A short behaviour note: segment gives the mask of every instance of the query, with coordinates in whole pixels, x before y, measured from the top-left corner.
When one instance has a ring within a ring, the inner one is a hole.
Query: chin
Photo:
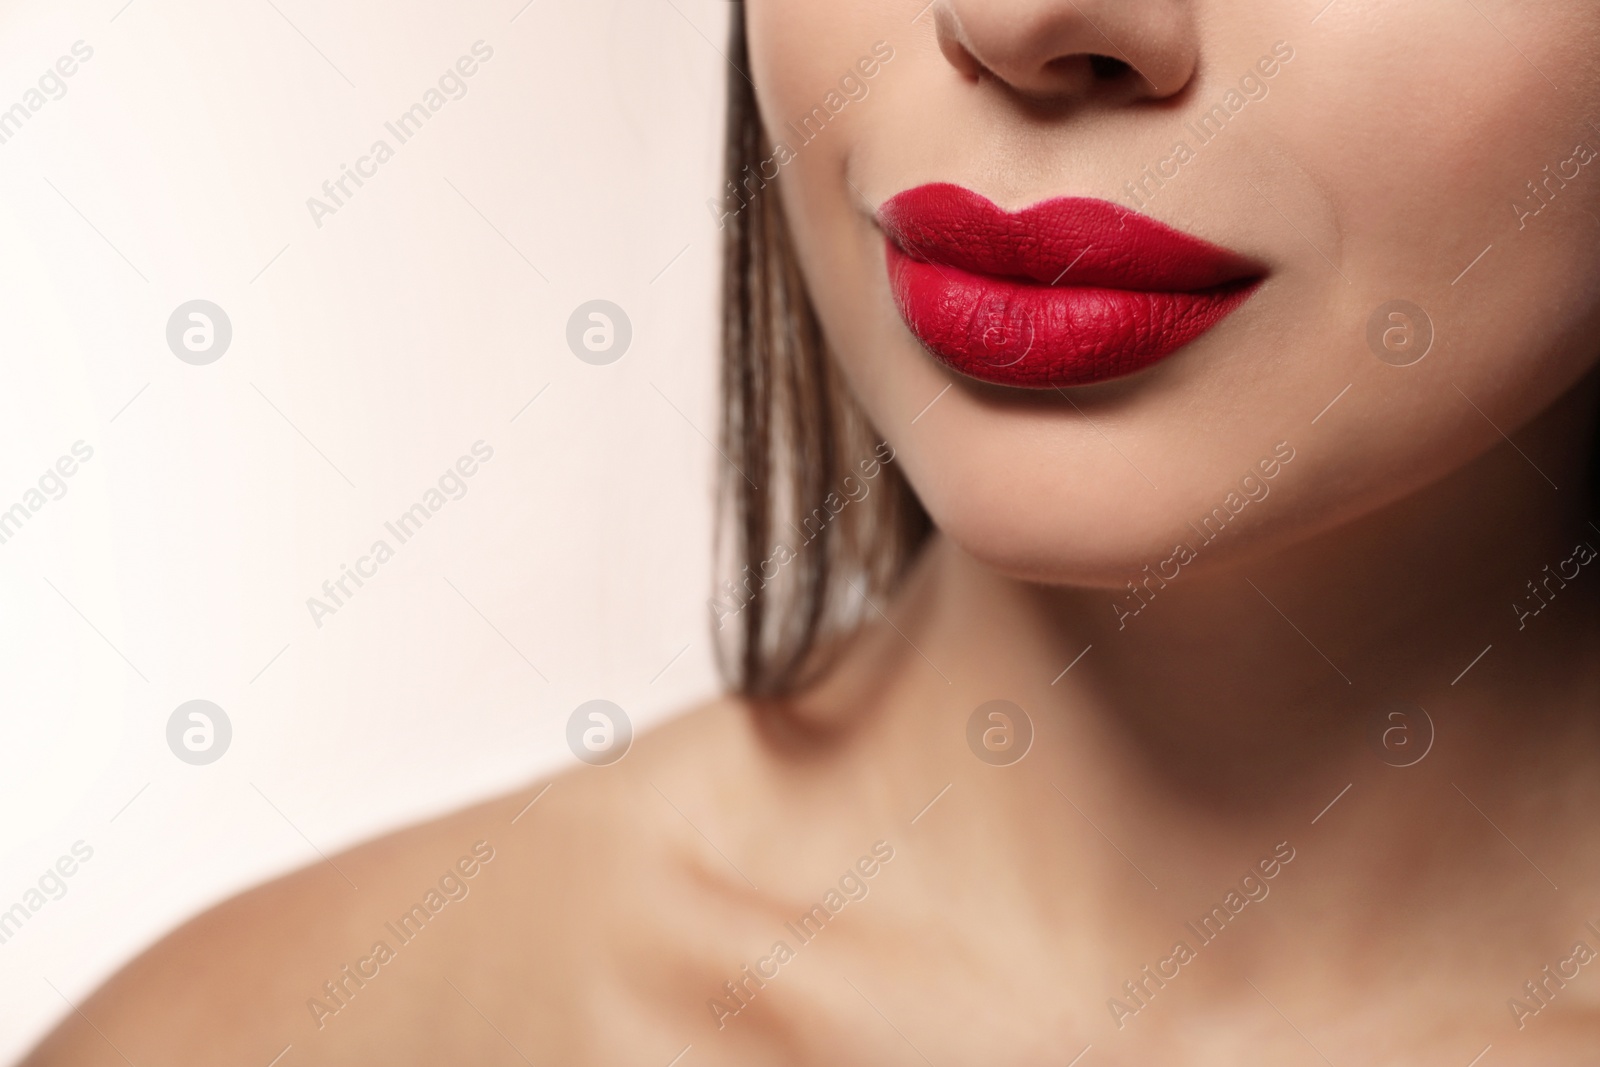
[[[935,523],[952,545],[990,570],[1017,580],[1056,586],[1119,589],[1145,566],[1166,558],[1174,549],[1173,522],[1167,517],[1138,514],[1133,508],[1086,506],[1083,500],[1064,499],[1039,487],[1007,487],[1001,490],[976,491],[951,504],[942,500],[924,501]]]

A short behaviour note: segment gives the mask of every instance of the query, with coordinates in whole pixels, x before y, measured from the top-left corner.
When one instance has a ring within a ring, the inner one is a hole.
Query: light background
[[[13,505],[79,439],[95,454],[0,551],[0,910],[10,907],[79,839],[94,855],[0,950],[0,1063],[13,1060],[123,962],[186,918],[235,891],[386,830],[516,786],[569,761],[564,722],[579,702],[608,697],[643,727],[715,690],[707,621],[716,412],[714,337],[717,228],[705,201],[717,194],[727,5],[719,0],[346,0],[334,5],[292,0],[28,0],[0,12],[0,110],[11,106],[79,39],[94,55],[0,150],[0,511]],[[335,614],[314,625],[305,600],[356,558],[459,457],[483,440],[495,457]],[[232,747],[210,767],[184,765],[166,746],[168,715],[196,697],[218,703],[233,722]],[[568,316],[595,297],[622,305],[633,323],[633,344],[617,364],[591,367],[566,348]],[[209,367],[184,364],[166,346],[167,317],[196,297],[219,303],[233,323],[232,347]],[[480,39],[495,50],[466,86],[402,147],[384,130]],[[318,228],[305,201],[382,136],[397,154]]]

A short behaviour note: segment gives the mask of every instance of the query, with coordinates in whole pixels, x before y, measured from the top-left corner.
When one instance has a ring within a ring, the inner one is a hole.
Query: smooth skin
[[[752,72],[769,130],[810,111],[882,40],[895,54],[778,178],[811,289],[838,363],[941,530],[895,598],[877,602],[835,673],[779,716],[720,700],[640,739],[629,756],[381,840],[230,901],[172,934],[82,1005],[26,1064],[259,1064],[412,1064],[1396,1064],[1571,1065],[1600,1047],[1600,957],[1600,933],[1600,656],[1600,564],[1530,596],[1584,542],[1600,547],[1588,483],[1600,345],[1600,160],[1531,193],[1585,141],[1600,147],[1600,10],[1589,0],[1274,0],[934,0],[747,0]],[[918,183],[954,180],[1012,209],[1056,194],[1114,198],[1282,40],[1295,55],[1141,210],[1270,265],[1253,300],[1199,342],[1137,377],[1024,398],[958,379],[916,346],[890,300],[873,206]],[[320,1026],[307,1004],[479,840],[495,850],[456,900]],[[1128,618],[1128,589],[1283,443],[1295,453],[1236,519]],[[1432,352],[1409,368],[1378,360],[1366,339],[1371,312],[1393,298],[1423,306],[1436,334]],[[1020,763],[993,767],[967,747],[973,709],[1000,698],[1026,709],[1035,737]],[[893,851],[811,942],[788,929],[880,843]],[[1255,869],[1288,854],[1209,944],[1189,929]],[[735,1015],[723,987],[748,964],[774,974]],[[1163,985],[1158,974],[1180,939],[1194,952]]]

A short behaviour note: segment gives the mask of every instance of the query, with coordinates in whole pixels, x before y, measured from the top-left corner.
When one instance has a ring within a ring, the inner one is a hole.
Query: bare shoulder
[[[514,793],[380,838],[232,898],[187,923],[125,967],[24,1061],[24,1067],[139,1063],[192,1064],[223,1062],[281,1064],[601,1062],[613,1054],[665,1051],[663,1063],[684,1046],[678,1032],[702,1014],[701,996],[685,994],[687,973],[719,973],[717,938],[760,916],[764,906],[740,868],[758,848],[775,800],[762,799],[772,757],[742,703],[719,699],[641,736],[626,757],[609,766],[580,768]]]

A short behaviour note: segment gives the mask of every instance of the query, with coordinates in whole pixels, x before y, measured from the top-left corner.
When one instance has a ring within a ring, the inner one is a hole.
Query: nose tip
[[[1197,36],[1187,0],[935,0],[934,19],[940,51],[957,71],[974,81],[991,76],[1019,95],[1040,102],[1099,99],[1119,101],[1159,100],[1176,95],[1189,83],[1198,64]]]

